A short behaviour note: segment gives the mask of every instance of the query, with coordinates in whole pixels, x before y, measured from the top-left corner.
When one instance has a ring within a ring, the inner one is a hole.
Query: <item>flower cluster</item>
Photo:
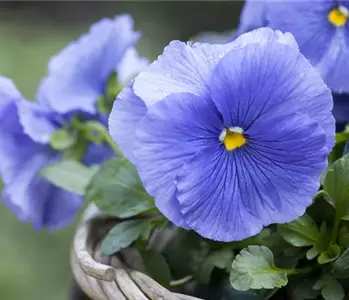
[[[148,63],[146,59],[139,57],[134,47],[141,34],[133,30],[133,22],[130,16],[122,15],[112,19],[104,19],[91,26],[90,31],[71,43],[49,61],[47,74],[38,87],[37,102],[29,102],[23,98],[10,79],[4,77],[0,77],[0,153],[1,161],[0,170],[4,183],[3,200],[19,219],[32,223],[38,229],[45,227],[52,230],[62,227],[70,222],[83,201],[82,197],[57,187],[39,175],[40,170],[48,165],[65,158],[78,160],[87,165],[98,164],[113,156],[111,149],[104,143],[95,144],[86,138],[78,125],[88,120],[95,120],[107,126],[108,108],[116,95],[109,95],[106,90],[109,81],[113,80],[111,87],[123,86]],[[52,144],[52,138],[62,133],[70,136],[69,143],[63,146]]]

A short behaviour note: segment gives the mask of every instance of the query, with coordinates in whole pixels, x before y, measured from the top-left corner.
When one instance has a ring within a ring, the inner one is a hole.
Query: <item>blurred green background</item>
[[[136,29],[142,31],[143,35],[138,47],[141,54],[154,60],[168,42],[175,39],[186,40],[203,31],[222,31],[233,30],[237,25],[242,2],[197,2],[150,2],[144,1],[134,2],[128,1],[122,2],[17,2],[0,2],[0,74],[13,78],[23,95],[34,100],[36,87],[45,73],[48,59],[68,43],[87,31],[90,24],[105,16],[111,17],[121,13],[129,13],[134,17]],[[35,232],[30,225],[21,223],[0,203],[0,300],[67,300],[71,277],[69,266],[69,250],[76,222],[70,226],[55,233]]]

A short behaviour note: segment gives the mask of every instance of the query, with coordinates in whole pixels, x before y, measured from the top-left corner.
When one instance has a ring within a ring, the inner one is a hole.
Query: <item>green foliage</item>
[[[171,274],[169,266],[164,257],[162,254],[154,250],[146,250],[141,252],[141,253],[146,271],[150,276],[161,284],[165,286],[168,286],[170,282],[171,278]]]
[[[346,249],[343,253],[334,263],[332,269],[333,267],[333,274],[338,278],[348,278],[349,276],[349,249]]]
[[[288,281],[287,276],[290,271],[288,270],[280,269],[275,266],[273,254],[266,246],[250,246],[247,248],[242,250],[234,259],[230,276],[230,280],[233,287],[238,290],[245,291],[251,289],[259,289],[263,288],[268,289],[279,288],[286,285]]]
[[[339,246],[335,244],[333,244],[329,246],[327,250],[321,253],[317,260],[319,264],[325,264],[331,262],[335,260],[340,256],[341,252],[341,250]]]
[[[139,238],[141,237],[144,232],[149,232],[149,230],[155,226],[151,219],[139,219],[137,220],[132,220],[124,221],[116,225],[111,229],[102,242],[101,247],[102,253],[105,255],[111,255],[129,246]]]
[[[94,201],[101,210],[112,216],[115,216],[121,218],[126,218],[151,210],[156,211],[153,200],[144,189],[140,180],[135,166],[126,160],[112,159],[103,164],[98,171],[95,173],[86,189],[85,197],[87,201]]]
[[[77,137],[75,133],[66,128],[63,128],[58,130],[53,133],[50,139],[50,145],[53,149],[60,150],[65,150],[73,146],[77,139]]]
[[[224,269],[228,273],[230,272],[232,263],[234,256],[234,255],[233,251],[229,248],[225,248],[214,251],[207,256],[199,266],[197,272],[196,271],[197,275],[196,278],[202,282],[205,283],[209,283],[210,279],[211,279],[211,275],[214,268]]]
[[[341,219],[349,219],[349,157],[349,153],[333,163],[330,168],[325,179],[323,187],[325,192],[330,196],[326,198],[336,209],[336,218]]]
[[[321,294],[324,299],[325,300],[343,300],[345,296],[345,295],[344,291],[341,285],[334,277],[329,274],[324,274],[317,282],[314,286],[313,288],[316,290],[321,290]]]
[[[88,167],[76,161],[70,160],[63,160],[49,165],[40,171],[40,176],[41,176],[51,182],[55,185],[61,188],[79,195],[83,195],[86,187],[94,174],[96,173],[97,167]]]

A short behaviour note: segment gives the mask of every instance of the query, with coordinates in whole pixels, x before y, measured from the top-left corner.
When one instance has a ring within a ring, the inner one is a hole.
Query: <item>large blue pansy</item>
[[[38,176],[38,172],[45,166],[58,160],[59,154],[46,145],[37,142],[31,139],[24,131],[19,118],[20,110],[27,111],[28,103],[22,97],[10,79],[0,77],[0,155],[1,161],[0,168],[0,172],[4,182],[4,188],[2,196],[4,202],[13,212],[18,218],[24,221],[33,223],[34,227],[38,229],[45,227],[52,231],[68,224],[73,218],[83,201],[81,197],[55,187],[50,183],[44,179]],[[40,113],[41,117],[31,119],[32,125],[39,130],[45,135],[52,131],[52,123],[43,117],[41,109],[33,104],[33,111]],[[24,117],[28,122],[28,116]]]
[[[222,241],[240,240],[255,234],[268,224],[287,222],[303,214],[319,186],[319,176],[326,167],[328,155],[334,144],[334,119],[331,113],[333,103],[330,92],[317,72],[300,52],[292,35],[263,28],[243,35],[233,42],[225,45],[187,44],[178,41],[172,42],[158,59],[136,77],[134,82],[116,99],[109,121],[111,134],[126,156],[135,163],[147,191],[154,196],[158,207],[170,220],[179,226],[192,229],[207,238]]]

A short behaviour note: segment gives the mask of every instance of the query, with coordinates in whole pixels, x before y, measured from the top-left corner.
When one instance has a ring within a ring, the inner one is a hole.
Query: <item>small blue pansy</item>
[[[349,54],[349,1],[339,0],[303,1],[253,1],[251,0],[246,2],[240,27],[239,32],[246,32],[252,25],[255,29],[259,22],[261,26],[268,26],[286,32],[291,32],[295,37],[299,45],[301,51],[320,72],[324,80],[332,91],[339,93],[349,93],[349,62],[348,58]]]
[[[110,132],[125,156],[135,163],[146,190],[154,196],[159,210],[178,226],[194,230],[203,236],[214,240],[225,241],[240,240],[256,234],[267,224],[288,222],[302,215],[319,188],[319,177],[327,165],[327,157],[334,144],[334,121],[331,111],[333,103],[331,93],[317,72],[300,52],[293,36],[266,28],[262,28],[243,35],[231,43],[222,45],[198,43],[188,44],[176,41],[170,43],[159,58],[135,78],[134,82],[121,93],[115,102],[109,120]]]
[[[68,113],[74,111],[80,111],[92,114],[96,114],[97,110],[97,100],[104,92],[109,78],[112,72],[116,72],[118,81],[123,86],[144,67],[148,64],[147,59],[138,56],[134,46],[140,37],[140,33],[133,30],[133,21],[130,15],[122,15],[111,19],[105,18],[92,25],[88,33],[81,36],[77,41],[73,42],[67,46],[59,53],[50,60],[48,68],[48,76],[42,81],[37,97],[40,104],[47,105],[52,110],[62,114]]]
[[[23,98],[14,85],[11,80],[4,77],[0,77],[0,158],[1,162],[0,167],[0,171],[4,184],[4,189],[2,195],[3,200],[6,205],[20,220],[32,223],[35,229],[40,229],[44,227],[50,230],[54,230],[64,226],[70,223],[83,201],[82,197],[58,188],[39,176],[38,174],[41,169],[47,165],[56,161],[60,158],[59,153],[53,150],[48,146],[37,142],[33,140],[27,135],[22,126],[20,120],[20,110],[26,110],[29,103]],[[54,126],[49,120],[44,117],[45,112],[39,107],[31,103],[34,111],[40,115],[40,117],[31,119],[32,126],[45,132],[50,132]]]

